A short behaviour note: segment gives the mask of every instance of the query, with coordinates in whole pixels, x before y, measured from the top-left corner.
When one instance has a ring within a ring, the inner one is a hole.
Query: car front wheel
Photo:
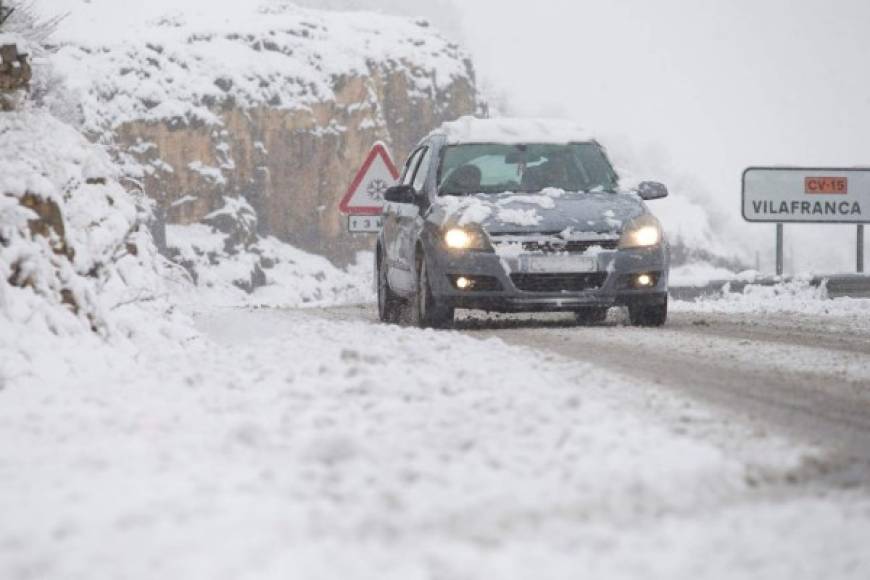
[[[429,272],[425,257],[420,256],[417,265],[417,288],[413,299],[410,304],[411,310],[411,319],[413,324],[421,328],[448,328],[453,322],[455,310],[443,304],[436,300],[431,291]]]
[[[574,313],[576,322],[579,326],[588,326],[600,324],[606,321],[608,310],[607,308],[586,308],[588,309],[579,310]]]
[[[629,309],[629,317],[632,325],[646,327],[661,327],[666,323],[668,315],[668,302],[666,298],[663,304],[653,305],[645,305],[631,306]]]
[[[387,274],[387,268],[383,256],[379,253],[377,261],[377,280],[378,308],[379,318],[382,322],[391,323],[397,323],[400,318],[402,306],[400,298],[394,294],[389,285]]]

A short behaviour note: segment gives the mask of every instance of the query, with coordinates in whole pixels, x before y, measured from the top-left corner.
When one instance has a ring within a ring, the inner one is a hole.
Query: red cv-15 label
[[[830,194],[837,195],[843,195],[848,194],[848,178],[844,177],[805,177],[805,194],[821,194],[826,195]]]

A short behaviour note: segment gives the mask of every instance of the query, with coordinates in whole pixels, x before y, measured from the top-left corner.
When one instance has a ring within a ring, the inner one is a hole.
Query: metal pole
[[[864,225],[860,223],[857,227],[857,271],[860,275],[864,273]]]
[[[776,226],[776,276],[782,276],[784,271],[784,259],[783,255],[784,237],[784,227],[782,223],[778,223]]]

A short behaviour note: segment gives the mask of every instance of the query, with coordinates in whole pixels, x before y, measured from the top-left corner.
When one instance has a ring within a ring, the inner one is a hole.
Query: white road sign
[[[745,220],[752,222],[855,223],[870,223],[870,169],[794,168],[750,168],[745,171],[743,177],[743,215]]]
[[[348,230],[352,233],[379,233],[383,225],[383,220],[382,216],[350,215],[348,218]]]

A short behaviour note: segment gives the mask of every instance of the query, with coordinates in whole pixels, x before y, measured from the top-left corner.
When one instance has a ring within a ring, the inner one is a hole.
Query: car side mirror
[[[388,188],[384,194],[384,198],[387,202],[405,204],[412,204],[416,202],[417,196],[415,189],[410,185],[398,185],[393,187]]]
[[[669,194],[668,188],[662,183],[650,181],[645,181],[640,183],[637,189],[637,193],[642,199],[647,201],[652,200],[666,198]]]

